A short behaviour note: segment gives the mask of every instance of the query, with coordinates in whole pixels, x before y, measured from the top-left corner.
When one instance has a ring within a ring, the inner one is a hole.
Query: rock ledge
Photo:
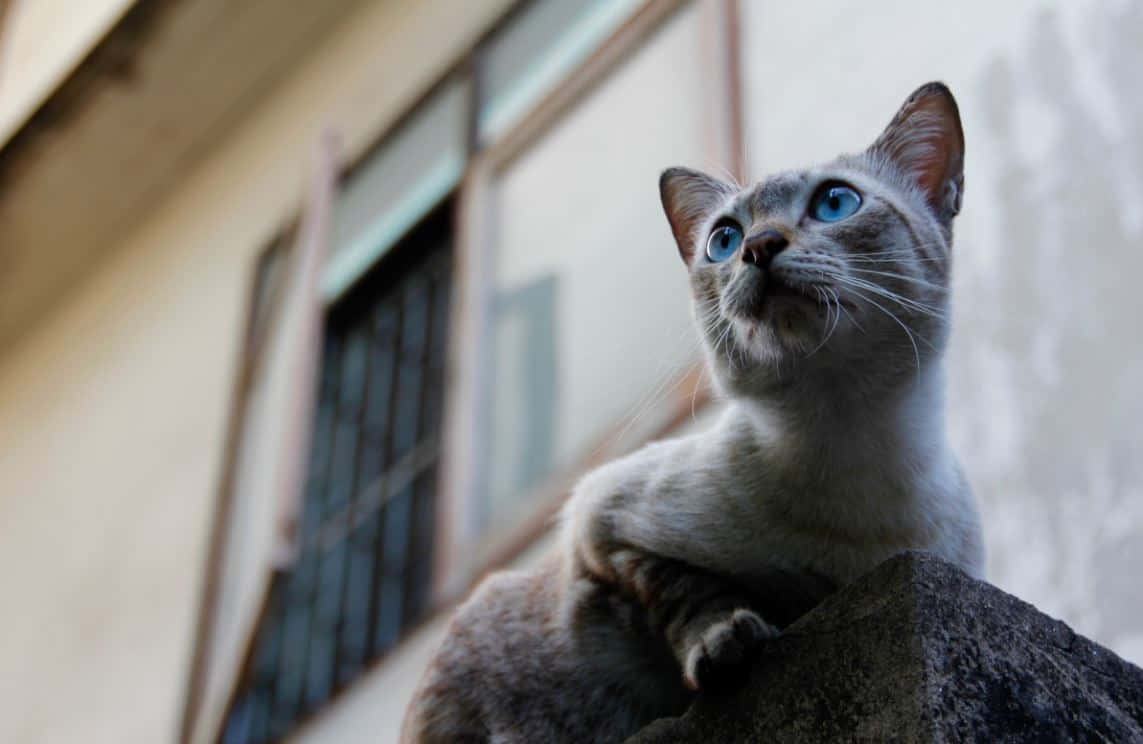
[[[764,649],[745,686],[725,696],[700,698],[683,717],[658,720],[629,740],[629,744],[657,744],[669,742],[1006,741],[1143,742],[1143,671],[1026,603],[935,558],[922,553],[906,553],[892,559],[822,603]]]

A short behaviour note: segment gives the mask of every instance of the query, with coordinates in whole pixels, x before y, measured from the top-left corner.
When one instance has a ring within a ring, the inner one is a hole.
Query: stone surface
[[[764,648],[746,684],[734,693],[700,698],[683,717],[656,721],[629,741],[633,744],[659,744],[668,742],[1011,741],[1143,742],[1143,671],[1024,602],[937,559],[920,553],[907,553],[893,559],[825,601]]]

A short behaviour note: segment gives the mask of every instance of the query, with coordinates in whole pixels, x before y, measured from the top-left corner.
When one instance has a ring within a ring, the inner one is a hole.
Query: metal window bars
[[[298,558],[289,571],[276,578],[246,676],[239,688],[222,737],[224,744],[256,744],[281,738],[394,645],[427,608],[430,590],[444,362],[452,251],[448,204],[436,210],[330,311],[326,331],[317,409],[304,500]]]

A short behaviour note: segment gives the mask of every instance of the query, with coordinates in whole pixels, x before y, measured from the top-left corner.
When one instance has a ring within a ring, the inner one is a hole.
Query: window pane
[[[510,126],[577,65],[640,4],[638,0],[588,0],[581,2],[562,0],[534,0],[522,9],[486,43],[480,58],[480,90],[482,94],[478,126],[482,141]]]
[[[304,595],[294,596],[287,590],[287,604],[284,621],[281,661],[274,692],[275,706],[271,726],[272,730],[279,732],[286,730],[297,716],[303,690],[311,620],[311,611],[308,597]]]
[[[343,683],[352,679],[359,673],[367,658],[370,633],[371,607],[376,565],[374,545],[377,539],[379,516],[375,511],[350,535],[349,542],[350,553],[342,613],[343,622],[338,661],[338,683]]]
[[[521,496],[547,474],[580,461],[635,413],[632,402],[646,400],[663,379],[677,374],[697,356],[697,341],[691,325],[687,276],[660,205],[657,184],[661,169],[674,164],[705,165],[704,150],[709,129],[702,105],[701,26],[696,8],[684,9],[592,95],[506,170],[496,192],[496,247],[492,387],[485,525],[491,530],[520,518]]]
[[[376,650],[380,652],[390,647],[399,637],[405,610],[405,584],[404,579],[411,522],[410,517],[410,505],[411,489],[406,486],[398,491],[389,501],[385,510],[381,558],[383,566],[380,579],[378,610],[375,620]]]

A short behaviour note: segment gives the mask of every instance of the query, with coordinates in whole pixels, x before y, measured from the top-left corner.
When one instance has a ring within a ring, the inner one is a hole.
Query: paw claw
[[[776,637],[779,631],[750,610],[737,609],[728,617],[713,624],[704,631],[700,639],[688,652],[684,672],[684,679],[688,687],[694,690],[708,689],[725,681],[737,679],[742,669],[763,641]]]
[[[730,620],[734,630],[735,639],[747,646],[752,646],[763,640],[767,640],[777,637],[779,633],[778,629],[766,622],[757,614],[749,610],[738,609],[734,612]]]

